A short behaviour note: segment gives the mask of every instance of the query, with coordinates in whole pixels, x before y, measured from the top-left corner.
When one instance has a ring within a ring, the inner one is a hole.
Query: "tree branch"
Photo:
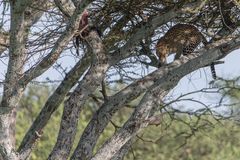
[[[140,103],[130,118],[124,125],[121,129],[114,134],[113,137],[108,140],[97,153],[92,159],[93,160],[98,160],[103,159],[107,160],[112,159],[112,158],[123,146],[143,128],[147,126],[149,124],[144,120],[148,119],[148,118],[151,113],[151,111],[156,104],[156,101],[163,99],[163,98],[168,92],[163,89],[159,89],[163,86],[154,86],[149,89],[142,99]],[[173,85],[169,85],[168,91],[171,87],[175,86]]]
[[[153,77],[146,81],[145,84],[154,83],[150,88],[161,88],[163,92],[168,90],[174,87],[183,76],[212,62],[220,57],[225,56],[235,49],[240,47],[240,38],[224,43],[220,46],[208,50],[204,50],[205,53],[203,55],[196,57],[196,55],[192,55],[188,56],[188,60],[184,59],[178,60],[169,65],[165,67],[161,67],[160,69],[156,71],[151,74]],[[119,130],[112,138],[105,143],[97,153],[92,160],[99,160],[104,157],[105,160],[109,159],[130,139],[146,124],[137,124],[143,120],[147,118],[142,116],[138,119],[137,116],[139,114],[139,110],[136,110],[131,119],[124,125],[123,129]],[[147,105],[152,103],[149,99],[151,99],[153,93],[149,92],[149,96],[144,95],[147,97],[141,101],[145,103],[140,103],[139,108],[144,109],[146,112],[146,107],[152,105]],[[147,113],[151,109],[148,107]],[[88,145],[92,143],[88,141]],[[101,118],[99,124],[101,124]],[[120,101],[122,102],[123,97]],[[134,89],[137,90],[139,89]]]
[[[58,135],[57,142],[54,147],[52,152],[49,157],[49,159],[66,159],[68,157],[75,137],[77,126],[79,115],[85,102],[90,94],[95,91],[97,87],[99,87],[107,70],[109,66],[107,58],[102,41],[97,32],[93,30],[89,34],[89,35],[86,39],[91,48],[94,55],[92,62],[92,65],[86,75],[71,95],[66,101],[64,105],[64,109],[59,133]]]
[[[136,45],[140,43],[140,41],[146,37],[149,37],[154,31],[157,27],[168,22],[172,19],[179,15],[180,13],[184,13],[190,9],[190,8],[193,9],[195,8],[200,9],[199,6],[200,5],[205,2],[199,1],[196,2],[192,3],[181,6],[182,5],[173,8],[164,14],[161,15],[157,15],[151,19],[150,19],[138,29],[134,35],[130,37],[125,45],[111,54],[112,56],[113,57],[109,59],[113,59],[113,64],[117,63],[117,62],[130,56],[131,52],[130,52]]]
[[[54,0],[55,3],[59,10],[68,18],[70,18],[74,11],[75,7],[73,3],[72,4],[71,0]]]
[[[5,159],[15,159],[17,156],[14,151],[15,147],[15,134],[16,112],[16,108],[23,91],[17,80],[19,80],[23,72],[24,61],[26,54],[25,50],[25,46],[27,39],[29,31],[25,19],[25,6],[30,4],[22,4],[23,6],[18,6],[18,3],[10,2],[11,11],[10,38],[9,57],[8,68],[5,80],[2,99],[0,106],[0,152],[1,156]],[[20,8],[24,7],[24,9]]]
[[[46,9],[50,7],[48,4],[50,3],[46,0],[36,0],[31,4],[27,4],[30,5],[26,7],[27,11],[24,12],[26,27],[30,28],[33,24],[37,22],[42,15],[43,13],[43,11],[32,9],[33,8],[39,7],[40,5],[44,8]],[[9,46],[9,32],[5,32],[1,31],[0,34],[0,54],[6,50]],[[41,5],[44,4],[43,6]]]
[[[92,120],[88,124],[83,133],[77,147],[74,152],[71,159],[89,159],[92,155],[94,147],[99,137],[108,123],[112,116],[122,107],[137,97],[144,92],[160,78],[162,83],[166,81],[166,75],[171,74],[175,72],[176,68],[180,66],[180,64],[176,65],[170,64],[167,67],[162,67],[156,71],[131,84],[127,87],[120,91],[114,95],[109,97],[108,99],[99,109],[93,116]],[[219,41],[209,46],[215,47],[228,41]],[[210,50],[203,55],[206,56],[211,55],[212,51]],[[207,66],[214,58],[210,59],[207,57],[204,58],[208,60]],[[195,57],[191,54],[189,58],[188,56],[189,61]],[[191,68],[196,69],[206,66],[203,64],[202,66],[198,66],[198,68]],[[204,49],[201,53],[207,52]],[[215,58],[218,59],[216,56],[215,54]],[[225,54],[221,54],[225,56]],[[174,62],[177,63],[178,61]],[[234,41],[231,42],[234,43]],[[239,46],[239,41],[238,44]]]
[[[130,140],[122,147],[121,148],[119,151],[119,152],[116,153],[112,159],[113,160],[123,160],[125,156],[128,152],[132,144],[132,141],[134,140]]]
[[[34,145],[39,138],[40,137],[35,134],[41,132],[48,122],[52,114],[59,106],[63,101],[65,97],[70,90],[76,83],[86,70],[89,66],[91,58],[90,54],[86,54],[69,72],[65,77],[64,79],[54,92],[48,99],[43,108],[33,123],[28,131],[25,135],[18,149],[19,154],[22,159],[26,159],[30,154],[32,150]]]
[[[24,86],[25,85],[31,81],[33,79],[39,76],[40,75],[52,66],[56,61],[65,47],[71,39],[75,33],[78,27],[80,19],[81,19],[82,13],[87,6],[89,4],[93,1],[91,0],[82,0],[84,1],[80,4],[78,6],[75,10],[66,28],[66,30],[59,38],[55,44],[53,48],[49,54],[45,57],[44,57],[42,61],[34,67],[25,72],[23,77],[21,78],[21,82]]]

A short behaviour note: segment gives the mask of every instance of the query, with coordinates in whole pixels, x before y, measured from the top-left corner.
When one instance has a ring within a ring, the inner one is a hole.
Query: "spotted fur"
[[[156,52],[160,62],[160,66],[166,64],[166,59],[169,54],[176,53],[175,58],[175,59],[179,59],[181,55],[187,55],[193,52],[201,42],[205,45],[207,45],[207,41],[200,31],[194,26],[189,24],[177,24],[168,30],[166,34],[161,38],[158,41],[156,47]],[[212,64],[211,66],[211,70],[213,78],[216,79],[216,75],[214,66]]]

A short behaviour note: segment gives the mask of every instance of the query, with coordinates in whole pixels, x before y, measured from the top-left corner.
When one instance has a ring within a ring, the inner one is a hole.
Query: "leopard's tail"
[[[210,66],[212,77],[214,80],[217,78],[215,67],[214,62],[212,62]],[[209,45],[209,43],[203,35],[201,33],[202,37],[202,42],[204,45],[205,47],[208,43]]]
[[[214,80],[217,79],[215,67],[214,63],[211,63],[210,67],[211,71],[212,77]]]
[[[79,35],[78,36],[77,35],[75,39],[75,43],[76,53],[78,57],[79,55],[79,51],[80,41],[81,39]]]

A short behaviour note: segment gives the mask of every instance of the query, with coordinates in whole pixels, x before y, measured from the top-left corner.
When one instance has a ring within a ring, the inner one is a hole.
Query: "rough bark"
[[[93,118],[85,130],[74,153],[72,157],[72,159],[87,159],[92,156],[93,149],[95,145],[98,138],[107,124],[108,124],[109,120],[114,113],[116,112],[116,108],[122,105],[124,103],[119,103],[119,105],[117,105],[117,97],[110,97],[108,102],[101,107],[99,111],[95,114],[94,114]],[[120,61],[120,60],[130,56],[131,52],[130,52],[144,37],[149,36],[150,36],[156,27],[161,25],[169,21],[173,18],[177,16],[179,13],[184,12],[189,9],[190,5],[193,9],[197,7],[199,8],[199,4],[203,3],[199,1],[194,3],[185,5],[178,8],[173,8],[168,11],[164,14],[160,16],[158,15],[154,17],[141,26],[132,37],[130,37],[127,43],[117,51],[110,55],[110,61],[111,65],[113,65]],[[138,95],[142,92],[142,88],[138,88],[136,92],[140,91],[134,95],[128,96],[136,98],[136,95]],[[121,102],[125,102],[124,97],[123,99],[121,93],[120,96],[117,95],[121,101]],[[115,107],[112,108],[108,106],[112,105],[113,102]],[[137,89],[129,87],[132,89],[135,90]],[[129,98],[129,101],[133,100]],[[135,83],[133,84],[137,84],[139,83]],[[88,143],[85,142],[88,141]]]
[[[54,92],[48,99],[41,111],[37,117],[24,137],[23,140],[18,149],[19,154],[23,157],[28,157],[30,154],[32,150],[34,145],[39,138],[41,138],[37,135],[40,134],[45,126],[46,126],[52,114],[59,106],[63,101],[65,97],[73,86],[74,86],[79,79],[86,70],[88,67],[90,63],[90,55],[88,54],[84,57],[83,57],[65,77],[64,79]]]
[[[88,56],[83,63],[79,62],[66,76],[64,80],[57,89],[55,93],[48,99],[45,106],[24,138],[18,150],[22,159],[27,158],[30,154],[33,148],[33,146],[38,138],[38,134],[42,132],[43,127],[45,126],[49,119],[51,115],[61,103],[68,92],[76,82],[81,75],[85,70],[89,61],[86,59],[90,58]],[[65,47],[74,35],[81,17],[81,14],[84,9],[91,1],[86,0],[79,4],[76,8],[69,22],[63,35],[60,37],[51,51],[37,66],[28,70],[21,79],[21,83],[26,84],[30,82],[33,79],[40,75],[48,69],[58,58]]]
[[[8,70],[6,75],[6,79],[4,85],[4,91],[2,100],[1,105],[1,114],[0,119],[1,127],[0,129],[2,134],[0,138],[1,150],[2,157],[5,159],[15,159],[19,158],[15,152],[15,137],[14,133],[16,112],[15,111],[18,103],[25,88],[29,81],[21,80],[24,74],[23,69],[25,61],[26,51],[25,47],[28,35],[29,28],[35,23],[36,23],[41,16],[43,12],[40,10],[33,10],[34,6],[39,6],[40,3],[44,4],[44,6],[48,7],[45,0],[41,1],[22,1],[24,0],[16,2],[11,0],[11,22],[9,52],[9,61]],[[80,19],[80,15],[78,18]],[[7,42],[7,40],[4,41]]]
[[[80,82],[75,90],[65,102],[61,125],[56,145],[48,159],[67,159],[69,155],[75,136],[79,115],[87,98],[93,93],[100,84],[108,68],[129,57],[134,56],[136,48],[139,48],[139,43],[147,37],[151,37],[156,28],[170,22],[175,23],[174,17],[186,16],[188,12],[195,16],[207,1],[196,1],[192,4],[182,0],[176,5],[172,5],[168,8],[160,8],[165,11],[159,10],[159,15],[151,17],[137,26],[132,25],[133,30],[128,32],[131,36],[117,40],[122,40],[127,43],[114,52],[109,52],[104,48],[101,40],[94,30],[86,39],[93,52],[92,54],[88,53],[66,76],[55,92],[51,95],[35,121],[25,136],[19,149],[19,153],[15,153],[15,144],[14,131],[15,125],[16,107],[27,84],[33,79],[41,75],[55,63],[70,40],[75,33],[82,12],[91,1],[89,0],[55,0],[55,4],[62,13],[68,18],[66,30],[60,37],[57,42],[47,56],[23,74],[24,61],[26,56],[25,48],[29,29],[41,16],[43,12],[35,7],[48,2],[44,0],[26,0],[12,1],[10,43],[8,34],[0,33],[0,54],[9,46],[9,53],[10,59],[4,87],[4,92],[2,101],[0,105],[0,159],[26,159],[30,154],[36,141],[47,123],[51,115],[57,108],[69,91],[83,74],[86,70],[87,73]],[[139,131],[150,123],[148,120],[150,112],[155,103],[156,97],[162,97],[167,93],[169,89],[175,86],[181,77],[216,60],[225,56],[233,49],[239,48],[239,38],[219,47],[218,41],[209,51],[204,50],[207,54],[197,57],[197,55],[189,56],[188,60],[185,59],[179,60],[170,65],[162,67],[156,71],[131,84],[116,94],[107,98],[100,108],[93,116],[93,118],[85,129],[77,147],[74,152],[71,159],[90,159],[93,155],[93,150],[99,137],[108,123],[114,113],[126,104],[145,92],[145,96],[140,103],[129,121],[108,141],[101,148],[93,159],[122,159],[129,148],[130,142]],[[214,37],[213,41],[221,39],[227,34],[233,33],[237,26],[232,23],[230,9],[234,6],[233,3],[226,3],[229,7],[222,6],[223,10],[222,15],[226,18],[224,22],[225,26],[218,33],[219,37]],[[126,27],[127,22],[132,19],[124,12],[122,21],[112,28],[107,36],[114,36],[116,31]],[[119,41],[113,41],[107,48],[114,48],[114,44]],[[108,28],[109,24],[104,24],[104,29]],[[120,11],[116,9],[112,13]],[[221,0],[222,4],[226,1]],[[109,22],[112,20],[110,16]]]
[[[112,160],[123,160],[125,156],[129,151],[131,147],[132,143],[132,140],[130,140],[122,147],[121,148],[112,158]]]
[[[151,87],[144,96],[141,101],[137,108],[135,110],[133,114],[130,118],[118,132],[109,140],[104,144],[102,148],[100,148],[96,155],[91,159],[94,160],[99,160],[106,159],[104,160],[112,159],[116,153],[120,151],[123,146],[134,136],[142,129],[148,125],[149,124],[145,121],[148,119],[152,109],[156,104],[156,101],[158,101],[164,97],[168,92],[164,90],[160,89],[162,87],[161,86],[155,87]],[[171,85],[168,86],[171,87]]]
[[[140,130],[148,125],[148,122],[146,121],[151,110],[154,105],[153,100],[154,102],[154,97],[158,97],[159,99],[163,96],[172,88],[177,85],[178,81],[185,75],[197,69],[205,66],[209,64],[220,57],[225,56],[233,50],[240,47],[240,39],[238,38],[237,40],[233,40],[226,44],[222,44],[221,46],[205,51],[206,53],[198,57],[191,60],[192,61],[182,59],[181,61],[176,61],[171,65],[177,67],[174,69],[169,69],[167,73],[163,71],[164,75],[159,77],[162,77],[154,80],[154,84],[150,88],[143,98],[131,117],[117,133],[112,137],[100,148],[96,154],[91,160],[99,160],[103,159],[107,160],[112,158],[121,148],[122,146],[137,134]],[[161,68],[156,72],[161,73],[160,69],[165,69]]]
[[[8,67],[5,81],[3,95],[0,107],[0,152],[3,158],[7,160],[8,159],[16,159],[17,156],[14,151],[15,149],[15,134],[16,112],[16,108],[18,104],[20,98],[23,92],[24,87],[19,84],[17,80],[22,76],[25,57],[25,45],[27,40],[28,30],[29,29],[26,25],[25,19],[25,15],[24,11],[29,3],[23,4],[20,2],[11,2],[11,14],[10,37],[9,58]],[[18,7],[19,4],[22,7]]]
[[[60,129],[58,136],[57,141],[52,152],[49,157],[49,159],[66,159],[68,157],[75,137],[77,126],[79,115],[85,102],[90,94],[95,91],[97,87],[99,87],[106,72],[109,66],[107,58],[102,41],[97,32],[93,30],[89,34],[89,35],[86,39],[92,50],[93,54],[92,64],[86,75],[77,87],[66,101],[64,107]]]
[[[54,1],[56,5],[59,9],[66,17],[70,18],[74,11],[75,7],[71,1],[69,0],[54,0]]]

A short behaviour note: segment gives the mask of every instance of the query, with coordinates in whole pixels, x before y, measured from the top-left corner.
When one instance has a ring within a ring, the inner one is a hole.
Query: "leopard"
[[[179,59],[181,55],[187,55],[193,52],[202,42],[205,47],[208,43],[208,42],[201,32],[198,29],[198,28],[193,25],[189,24],[185,24],[179,23],[169,29],[164,36],[160,38],[157,42],[156,47],[156,53],[159,58],[159,67],[160,67],[167,64],[167,60],[166,62],[167,57],[171,54],[176,53],[174,59],[174,60]],[[215,68],[213,62],[211,65],[211,70],[212,76],[215,80],[217,78]]]

